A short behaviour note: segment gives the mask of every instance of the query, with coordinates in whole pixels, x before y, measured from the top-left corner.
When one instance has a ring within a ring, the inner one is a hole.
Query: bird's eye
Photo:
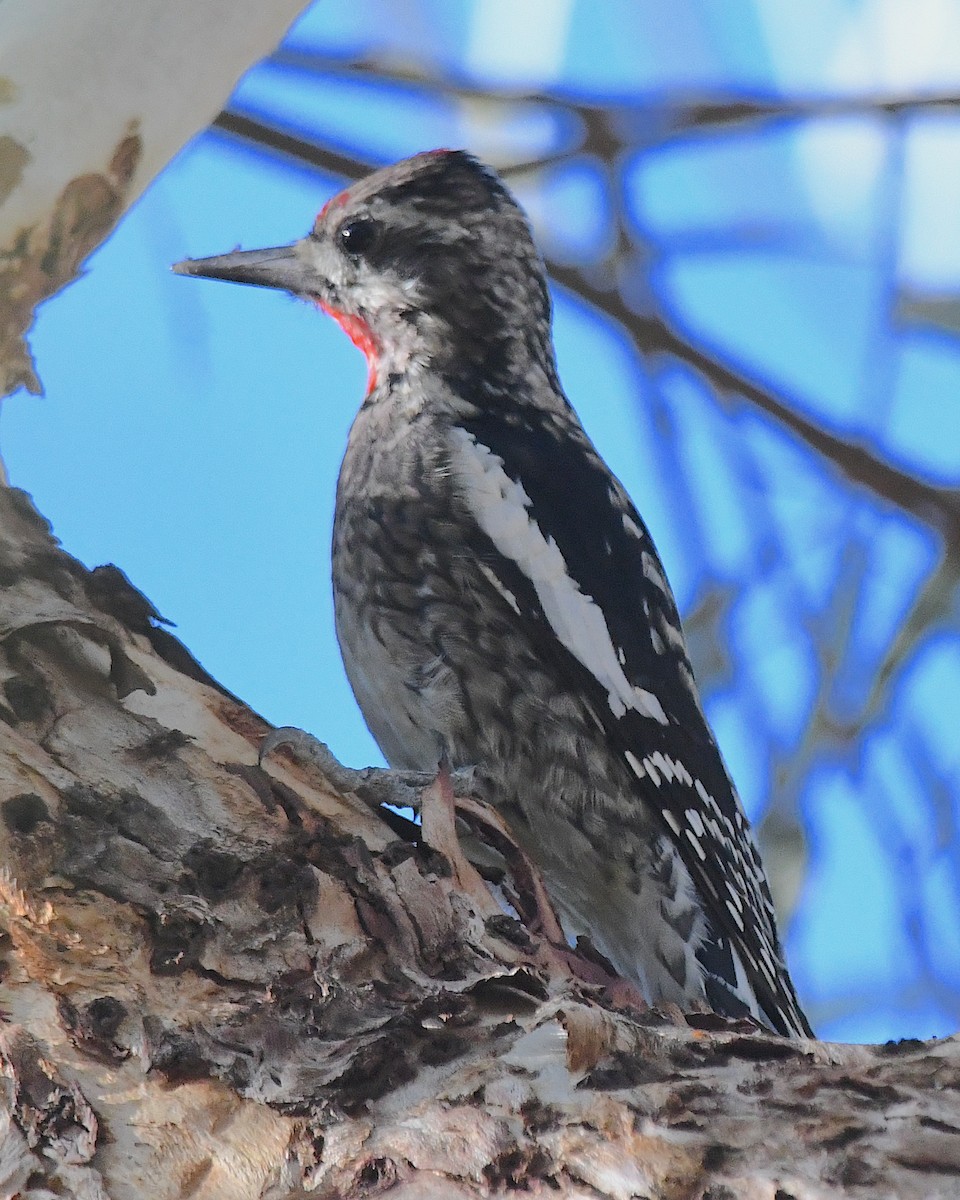
[[[373,218],[366,216],[358,216],[344,222],[339,229],[337,235],[340,246],[344,252],[353,257],[360,257],[371,249],[377,243],[380,233],[380,225]]]

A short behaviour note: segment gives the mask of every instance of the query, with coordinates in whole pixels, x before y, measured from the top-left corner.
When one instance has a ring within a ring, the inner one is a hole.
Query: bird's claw
[[[324,777],[337,792],[354,794],[373,808],[386,804],[393,807],[419,809],[421,792],[437,778],[436,772],[416,772],[377,767],[358,769],[349,768],[339,762],[327,745],[309,733],[295,727],[281,727],[270,731],[261,744],[258,760],[260,766],[277,749],[286,746],[297,760],[308,762],[318,768]],[[472,795],[475,790],[475,768],[467,767],[449,773],[454,794],[458,797]]]
[[[354,778],[358,773],[342,765],[332,753],[327,745],[302,729],[287,726],[274,729],[262,741],[257,762],[262,766],[265,759],[281,747],[287,747],[297,760],[309,762],[318,768],[337,790],[353,791],[355,786]]]

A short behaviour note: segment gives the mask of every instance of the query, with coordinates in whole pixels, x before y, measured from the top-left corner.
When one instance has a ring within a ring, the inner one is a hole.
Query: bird
[[[392,770],[435,772],[439,761],[470,771],[479,795],[497,807],[518,843],[538,866],[570,941],[584,935],[650,1003],[705,1009],[791,1037],[813,1036],[786,966],[771,895],[753,832],[703,710],[675,600],[651,535],[626,491],[599,455],[560,386],[552,337],[552,303],[545,268],[525,214],[498,174],[465,150],[434,150],[375,171],[326,201],[307,236],[289,245],[185,260],[173,267],[181,274],[275,288],[311,302],[338,322],[368,360],[367,390],[350,430],[337,484],[332,553],[335,622],[345,670],[367,724]]]

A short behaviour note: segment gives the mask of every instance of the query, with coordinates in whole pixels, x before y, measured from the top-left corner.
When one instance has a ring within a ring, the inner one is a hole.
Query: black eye
[[[379,223],[369,216],[359,216],[347,220],[340,227],[337,233],[339,243],[344,252],[354,258],[359,257],[368,252],[375,245],[379,238],[381,230]]]

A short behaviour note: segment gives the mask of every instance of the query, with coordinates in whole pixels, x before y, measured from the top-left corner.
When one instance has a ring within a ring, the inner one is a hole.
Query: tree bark
[[[160,623],[148,601],[113,567],[89,572],[59,548],[23,492],[0,493],[0,909],[4,923],[0,1043],[3,1083],[0,1194],[137,1197],[504,1196],[520,1191],[573,1197],[806,1198],[833,1196],[949,1197],[960,1193],[960,1061],[955,1040],[865,1047],[787,1041],[703,1014],[651,1013],[596,963],[549,940],[550,916],[528,868],[475,805],[463,805],[476,834],[498,841],[508,866],[499,886],[525,920],[507,915],[459,850],[448,789],[441,782],[425,790],[423,834],[386,811],[332,790],[315,771],[280,753],[261,770],[256,759],[266,723],[214,683]]]

